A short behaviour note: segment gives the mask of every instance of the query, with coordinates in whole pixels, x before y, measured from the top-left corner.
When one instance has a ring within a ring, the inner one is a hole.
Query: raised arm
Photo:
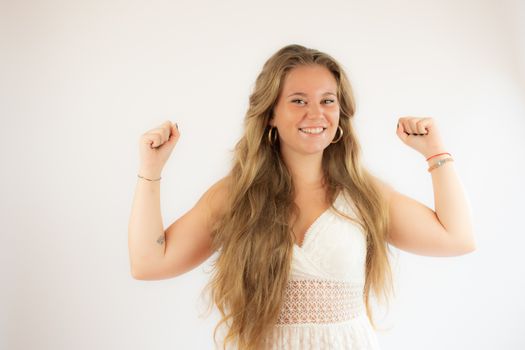
[[[454,161],[448,161],[430,171],[433,185],[435,211],[420,202],[398,192],[389,185],[375,177],[375,181],[389,202],[389,213],[390,225],[388,235],[389,242],[399,248],[416,254],[432,256],[452,256],[465,254],[473,251],[476,247],[473,230],[471,210],[467,197],[455,169]],[[453,158],[446,154],[433,157],[432,156],[446,152],[440,137],[436,124],[432,118],[415,118],[407,117],[399,119],[397,134],[403,142],[421,153],[428,161],[429,168],[436,164],[439,159]]]
[[[376,182],[389,203],[389,217],[390,223],[388,235],[389,243],[400,249],[416,254],[428,256],[453,256],[462,255],[474,251],[476,247],[472,226],[470,207],[459,179],[454,168],[453,161],[431,171],[434,193],[435,211],[420,202],[397,191],[390,185],[376,178]]]
[[[178,276],[192,269],[207,259],[213,252],[211,246],[211,233],[216,222],[224,213],[227,196],[229,178],[225,177],[213,184],[201,197],[191,209],[164,230],[162,222],[160,203],[160,176],[162,168],[169,157],[179,137],[178,127],[169,121],[151,130],[142,135],[139,146],[141,156],[138,181],[136,186],[128,229],[128,239],[131,273],[134,278],[144,280],[155,280]]]
[[[160,181],[162,169],[174,148],[180,136],[177,125],[168,121],[155,128],[150,130],[140,136],[139,149],[140,161],[136,186],[128,226],[128,244],[131,272],[133,277],[147,265],[156,263],[161,260],[165,252],[165,240],[160,207]]]
[[[176,277],[185,273],[200,265],[214,253],[211,247],[212,242],[211,237],[212,230],[214,225],[224,212],[227,193],[227,184],[228,178],[224,177],[211,186],[201,197],[194,206],[183,215],[172,223],[166,230],[161,233],[160,238],[155,239],[155,235],[143,235],[144,245],[151,247],[154,252],[149,256],[138,256],[131,273],[135,279],[146,280],[158,280]]]

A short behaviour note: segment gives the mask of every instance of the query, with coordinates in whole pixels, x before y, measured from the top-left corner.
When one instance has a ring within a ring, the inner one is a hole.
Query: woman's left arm
[[[389,185],[374,177],[376,181],[389,203],[389,222],[388,241],[398,248],[421,255],[436,256],[453,256],[465,254],[474,251],[476,247],[473,231],[471,210],[467,197],[455,168],[453,161],[448,161],[430,171],[433,187],[435,211],[415,200],[398,192]],[[431,118],[418,118],[406,117],[399,119],[397,134],[404,143],[418,151],[426,158],[448,151],[443,145],[435,121]],[[452,158],[445,153],[428,160],[429,168],[441,159]]]

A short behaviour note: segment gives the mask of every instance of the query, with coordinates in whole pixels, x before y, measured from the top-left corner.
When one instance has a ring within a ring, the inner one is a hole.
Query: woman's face
[[[309,154],[321,152],[327,147],[334,138],[338,127],[340,108],[337,98],[337,83],[332,73],[322,65],[301,65],[289,71],[285,79],[281,94],[274,109],[274,116],[268,123],[277,128],[281,146],[281,152],[288,154],[292,153]]]

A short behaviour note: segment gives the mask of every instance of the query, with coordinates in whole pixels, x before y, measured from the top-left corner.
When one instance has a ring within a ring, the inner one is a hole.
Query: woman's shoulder
[[[370,174],[370,179],[375,188],[380,192],[381,196],[387,200],[389,200],[394,192],[394,188],[387,182],[372,174]]]
[[[231,176],[232,175],[228,174],[218,179],[218,180],[212,183],[210,187],[206,190],[205,195],[211,198],[212,197],[219,196],[219,197],[227,195],[227,193],[229,190],[231,180]]]
[[[218,180],[214,183],[209,188],[204,195],[209,209],[212,215],[212,217],[216,218],[220,217],[225,213],[230,190],[230,183],[231,179],[230,175],[226,175]]]
[[[367,172],[365,176],[366,180],[368,181],[367,186],[368,188],[372,187],[375,191],[379,192],[379,195],[386,200],[390,200],[395,191],[394,187],[388,183],[388,182],[369,172]],[[342,189],[340,195],[348,202],[353,202],[352,194],[348,190]]]

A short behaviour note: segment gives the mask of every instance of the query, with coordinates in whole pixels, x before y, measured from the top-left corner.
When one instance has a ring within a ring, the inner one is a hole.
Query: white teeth
[[[302,128],[298,129],[305,133],[312,134],[317,134],[321,133],[324,129],[321,127],[319,128]]]

